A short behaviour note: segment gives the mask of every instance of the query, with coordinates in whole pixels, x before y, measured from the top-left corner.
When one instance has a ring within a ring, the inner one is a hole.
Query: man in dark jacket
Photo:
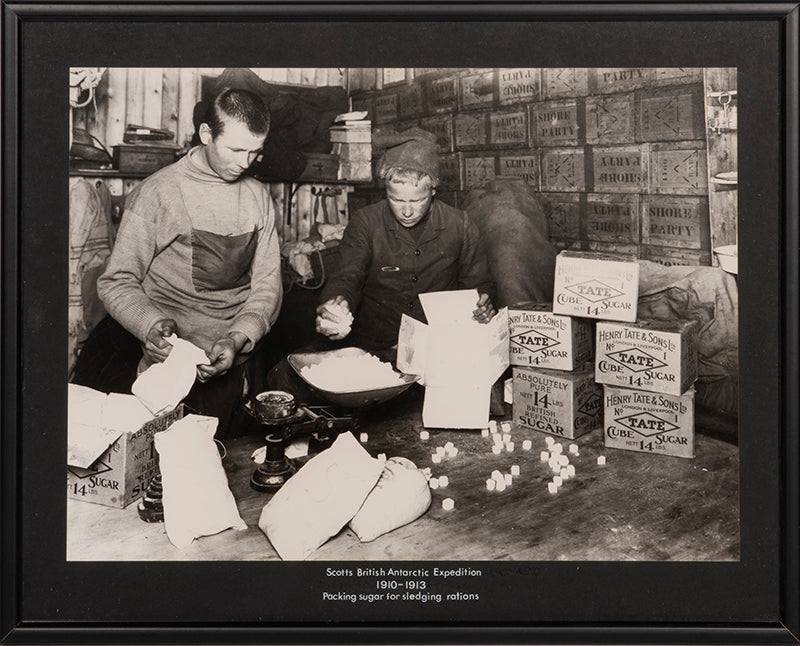
[[[322,292],[322,303],[317,310],[316,330],[335,342],[347,338],[349,343],[368,349],[382,349],[396,345],[402,313],[427,323],[419,298],[420,293],[474,288],[480,294],[472,316],[479,322],[487,323],[495,315],[490,296],[492,283],[485,253],[478,230],[465,213],[435,199],[439,168],[435,136],[417,127],[387,138],[387,148],[378,165],[377,172],[386,184],[386,199],[358,211],[351,218],[340,245],[341,269],[337,275],[331,277]]]

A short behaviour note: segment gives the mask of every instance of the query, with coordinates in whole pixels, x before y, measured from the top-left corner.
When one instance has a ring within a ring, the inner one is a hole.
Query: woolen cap
[[[418,170],[438,181],[439,175],[438,145],[434,134],[417,127],[413,127],[400,133],[382,133],[375,137],[374,145],[378,148],[387,148],[378,162],[377,173],[379,177],[385,177],[386,170],[395,167]]]

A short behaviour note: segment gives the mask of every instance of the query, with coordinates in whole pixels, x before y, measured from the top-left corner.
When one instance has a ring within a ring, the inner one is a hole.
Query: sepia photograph
[[[737,202],[737,70],[727,68],[72,68],[70,72],[69,220],[70,224],[67,560],[81,561],[176,560],[737,561],[739,557]]]
[[[790,644],[800,635],[798,328],[798,47],[800,5],[796,3],[356,3],[83,3],[3,1],[2,404],[0,442],[0,643],[165,644],[421,643],[426,644]]]

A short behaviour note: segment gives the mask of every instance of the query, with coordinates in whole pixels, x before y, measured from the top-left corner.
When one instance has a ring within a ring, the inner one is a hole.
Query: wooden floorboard
[[[544,433],[513,427],[514,453],[492,454],[492,442],[477,431],[430,430],[430,440],[421,441],[420,392],[412,393],[362,415],[360,430],[368,433],[367,452],[407,457],[421,468],[430,467],[435,477],[446,474],[451,482],[447,488],[432,491],[432,505],[420,519],[364,544],[346,527],[311,555],[310,560],[370,561],[374,560],[543,561],[730,561],[739,559],[738,446],[697,431],[695,459],[656,456],[604,448],[599,430],[577,439],[579,456],[570,456],[577,474],[552,495],[546,487],[553,474],[538,456],[546,446]],[[250,489],[249,480],[255,466],[249,455],[264,442],[256,435],[226,442],[227,455],[223,462],[240,514],[249,527],[200,538],[181,551],[169,543],[162,524],[146,524],[139,519],[134,503],[122,511],[76,500],[68,501],[68,560],[114,561],[167,560],[275,560],[279,558],[256,523],[269,496]],[[505,492],[487,492],[484,483],[494,469],[508,473],[512,464],[519,465],[521,474]],[[450,440],[460,450],[457,456],[435,465],[430,454]],[[446,496],[456,501],[453,511],[444,511],[441,502]],[[533,440],[530,452],[521,449],[523,439]],[[599,454],[607,457],[607,466],[596,464]],[[562,440],[565,451],[570,440]]]

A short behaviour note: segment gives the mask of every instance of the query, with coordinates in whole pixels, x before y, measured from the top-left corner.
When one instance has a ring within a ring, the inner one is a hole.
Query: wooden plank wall
[[[737,68],[707,68],[704,76],[707,134],[709,189],[709,204],[711,227],[711,242],[712,250],[722,246],[737,244],[738,193],[736,184],[725,184],[718,181],[719,174],[738,171],[737,156],[738,141],[737,96]],[[718,262],[715,256],[714,263]]]
[[[201,81],[203,77],[214,77],[222,73],[223,68],[106,68],[95,91],[94,100],[84,107],[73,110],[73,127],[85,129],[94,136],[111,152],[114,145],[121,144],[127,123],[171,130],[176,134],[175,142],[188,148],[194,131],[192,118],[194,107],[201,95]],[[251,68],[259,77],[268,82],[317,87],[332,86],[347,87],[348,77],[346,70],[339,68]],[[292,217],[290,222],[277,222],[284,242],[302,239],[307,236],[314,221],[314,204],[319,201],[314,193],[325,187],[317,184],[296,186],[292,194]],[[340,221],[347,222],[347,190],[342,190],[339,195],[324,197],[329,214],[337,214]],[[125,197],[140,181],[136,179],[115,179],[104,179],[113,195]],[[284,212],[283,184],[270,187],[280,213]],[[322,208],[318,206],[317,219],[322,220]]]
[[[176,135],[176,143],[186,145],[193,135],[192,111],[200,96],[201,76],[218,76],[223,68],[106,68],[95,92],[95,100],[82,108],[73,110],[73,126],[85,129],[95,136],[109,149],[120,143],[127,123],[172,130]],[[340,68],[253,68],[254,72],[264,81],[318,87],[333,85],[346,86],[347,78],[345,70]]]

